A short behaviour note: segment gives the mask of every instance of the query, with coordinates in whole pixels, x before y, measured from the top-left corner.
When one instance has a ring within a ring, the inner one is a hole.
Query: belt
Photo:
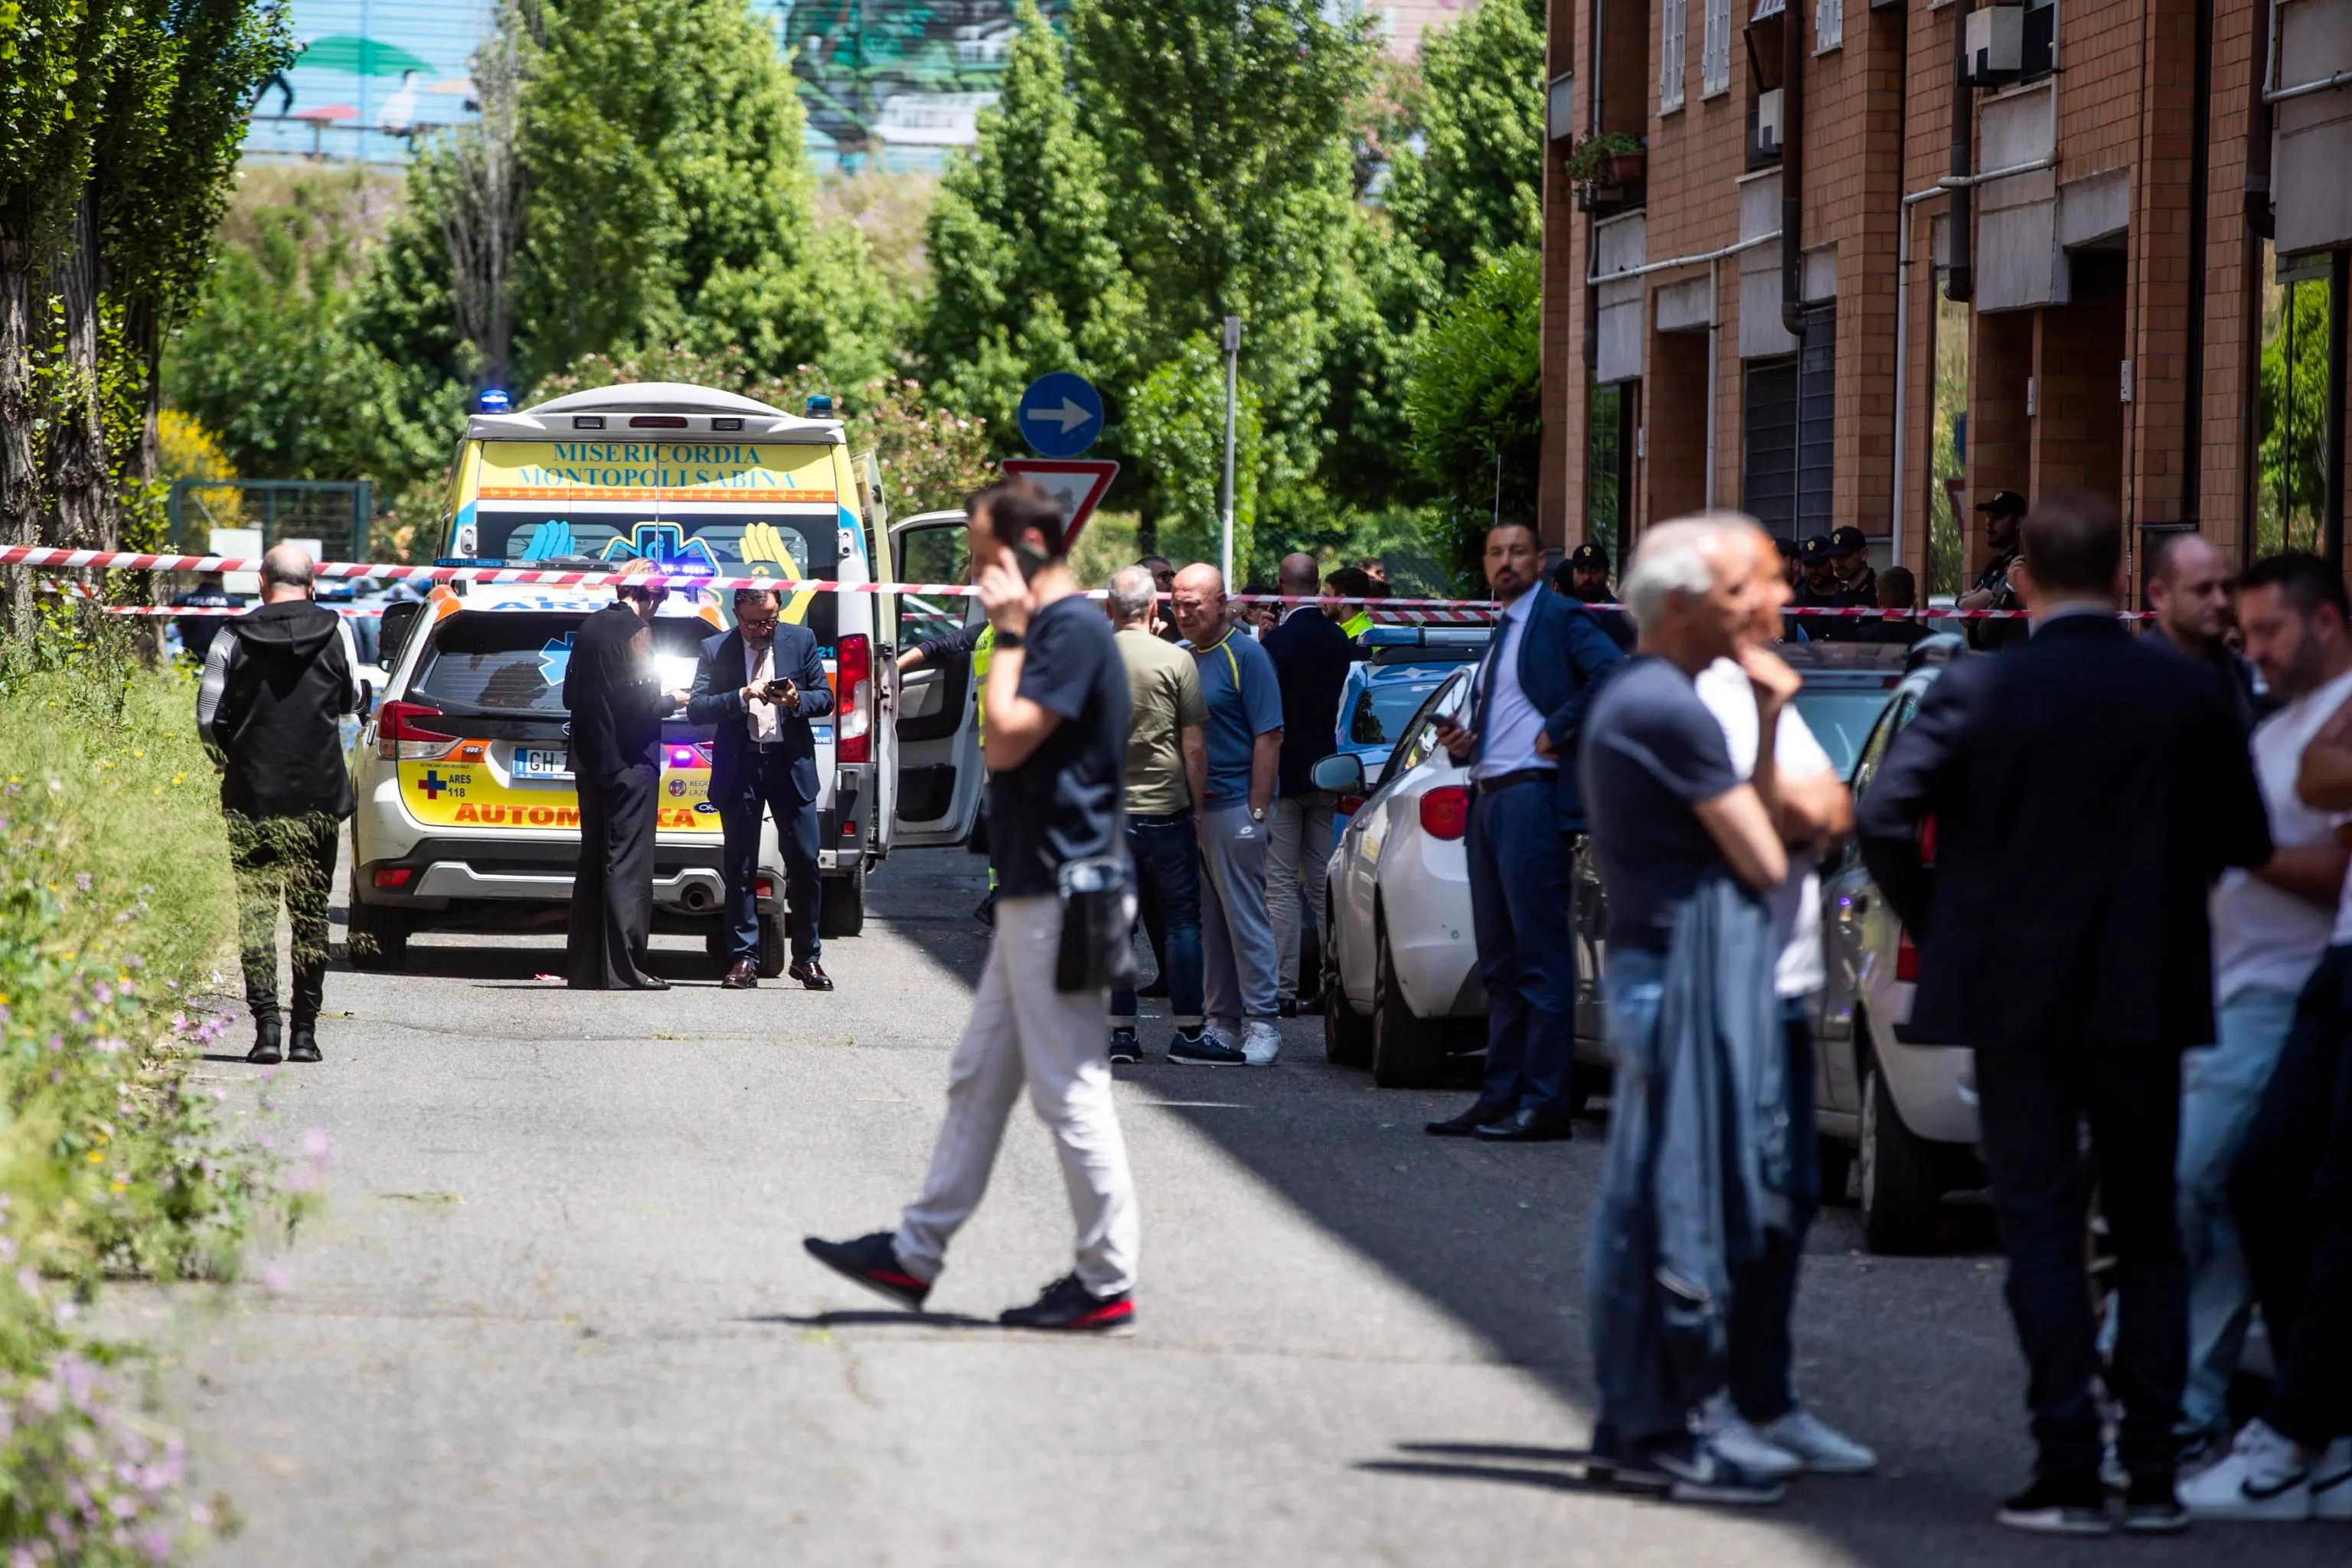
[[[752,750],[762,752],[773,752],[783,749],[784,742],[780,740],[772,742],[761,742],[754,740],[748,743]]]
[[[1551,782],[1557,778],[1557,769],[1535,767],[1523,769],[1475,781],[1474,787],[1480,795],[1492,794],[1513,786],[1538,782]]]

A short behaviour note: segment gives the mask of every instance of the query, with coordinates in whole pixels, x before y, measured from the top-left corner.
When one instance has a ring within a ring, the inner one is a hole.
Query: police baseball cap
[[[1801,546],[1795,539],[1785,536],[1775,536],[1773,542],[1780,555],[1785,558],[1795,558],[1801,555]]]
[[[1835,529],[1830,537],[1828,552],[1833,557],[1845,557],[1867,551],[1867,540],[1859,528],[1845,526]]]
[[[1588,542],[1576,547],[1567,558],[1571,566],[1607,568],[1612,564],[1608,552],[1598,543]]]
[[[1803,541],[1800,548],[1801,560],[1808,565],[1830,558],[1833,553],[1831,539],[1825,535],[1816,535]]]
[[[1974,510],[1990,514],[2021,517],[2028,509],[2023,498],[2012,490],[2004,489],[1997,492],[1987,500],[1978,503]]]

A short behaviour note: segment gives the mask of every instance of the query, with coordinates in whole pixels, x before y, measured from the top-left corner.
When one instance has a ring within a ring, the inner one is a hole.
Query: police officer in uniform
[[[1798,553],[1803,581],[1794,598],[1794,605],[1801,608],[1840,608],[1847,604],[1837,575],[1832,540],[1830,535],[1814,535],[1802,541]],[[1811,641],[1852,640],[1854,623],[1844,617],[1831,616],[1803,616],[1796,617]]]
[[[1839,603],[1851,607],[1878,608],[1876,574],[1869,561],[1867,539],[1860,529],[1849,525],[1837,528],[1831,534],[1829,553]]]
[[[667,990],[667,983],[644,971],[650,933],[661,721],[684,704],[685,693],[663,691],[655,671],[650,624],[667,594],[651,562],[636,561],[625,567],[614,603],[585,619],[574,636],[562,693],[570,719],[569,763],[580,801],[581,839],[567,931],[567,982],[572,988]]]
[[[2027,509],[2025,500],[2015,491],[2001,489],[1974,509],[1983,516],[1988,559],[1969,591],[1960,595],[1957,606],[1962,610],[2017,610],[2024,608],[2009,582],[2011,569],[2020,560],[2019,528]],[[2028,636],[2028,622],[1987,620],[1970,623],[1969,634],[1971,645],[1981,649],[1994,649]]]

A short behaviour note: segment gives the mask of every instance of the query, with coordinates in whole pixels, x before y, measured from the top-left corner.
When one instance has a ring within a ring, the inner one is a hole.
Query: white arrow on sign
[[[1054,423],[1066,434],[1094,418],[1094,415],[1066,396],[1058,409],[1035,409],[1024,411],[1024,417],[1033,422]]]

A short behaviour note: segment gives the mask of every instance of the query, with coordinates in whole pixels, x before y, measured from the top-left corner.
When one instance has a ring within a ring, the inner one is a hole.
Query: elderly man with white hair
[[[1778,1501],[1783,1486],[1738,1464],[1693,1427],[1695,1412],[1723,1388],[1728,1357],[1733,1271],[1756,1258],[1788,1180],[1787,1127],[1753,1113],[1781,1089],[1771,918],[1762,900],[1787,878],[1776,733],[1799,679],[1778,656],[1747,640],[1755,591],[1744,524],[1717,516],[1664,523],[1643,537],[1622,588],[1639,634],[1635,655],[1602,687],[1582,722],[1582,795],[1612,916],[1604,982],[1616,1075],[1603,1187],[1591,1231],[1587,1279],[1601,1411],[1592,1443],[1595,1466],[1627,1486],[1688,1501],[1753,1504]],[[1721,658],[1737,659],[1750,680],[1757,739],[1753,771],[1744,778],[1695,679]]]
[[[1154,937],[1176,1034],[1167,1048],[1175,1053],[1222,1053],[1228,1065],[1241,1062],[1241,1053],[1203,1039],[1203,973],[1198,819],[1206,794],[1206,705],[1194,660],[1187,651],[1158,637],[1156,627],[1157,582],[1150,569],[1138,565],[1120,570],[1110,580],[1105,604],[1129,681],[1131,708],[1126,753],[1125,832],[1137,873],[1139,910]],[[1136,992],[1131,987],[1113,992],[1109,1058],[1115,1063],[1141,1061]]]

